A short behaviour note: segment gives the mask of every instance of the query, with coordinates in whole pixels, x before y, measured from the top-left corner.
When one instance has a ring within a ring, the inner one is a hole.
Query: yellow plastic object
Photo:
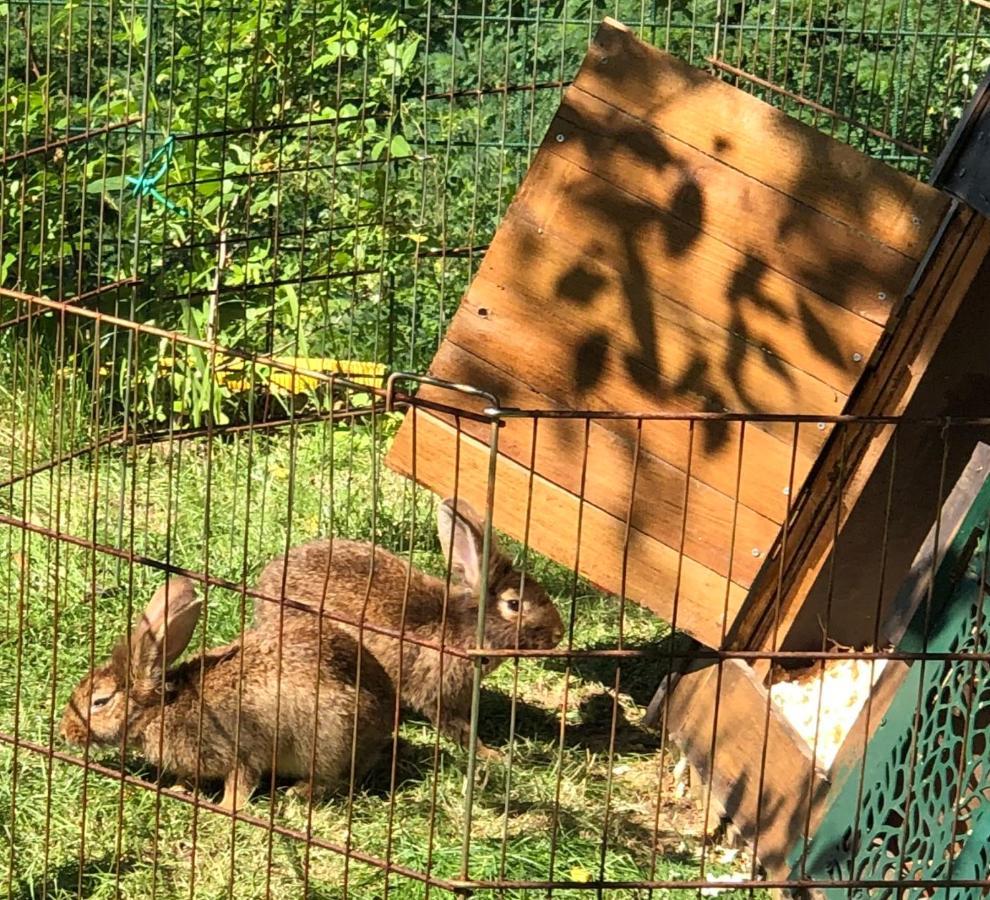
[[[307,372],[317,372],[344,377],[350,381],[374,387],[382,385],[387,371],[385,364],[362,361],[315,357],[273,357],[273,361],[281,368],[258,364],[269,372],[262,376],[255,366],[254,377],[262,384],[266,382],[273,393],[299,394],[316,389],[322,381]],[[236,393],[248,391],[252,383],[251,363],[243,359],[217,355],[214,367],[214,378],[217,383]],[[163,357],[158,361],[162,369],[173,369],[175,365],[174,357]]]

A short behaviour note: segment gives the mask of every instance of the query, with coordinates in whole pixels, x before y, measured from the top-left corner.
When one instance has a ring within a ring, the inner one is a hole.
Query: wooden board
[[[735,615],[744,595],[743,589],[687,557],[679,558],[678,553],[623,520],[589,504],[581,504],[577,497],[538,475],[533,478],[526,468],[500,455],[497,466],[493,522],[496,528],[510,534],[526,535],[527,523],[532,548],[575,569],[586,578],[612,592],[638,598],[665,619],[708,644],[720,642],[727,621]],[[489,447],[424,411],[411,412],[396,438],[391,457],[393,461],[415,460],[417,470],[399,470],[447,497],[456,493],[478,508],[485,508],[490,454]],[[429,447],[429,453],[413,452],[413,441],[417,448]]]
[[[716,241],[703,238],[677,259],[650,251],[648,239],[659,233],[655,223],[639,230],[627,239],[619,232],[605,229],[593,247],[585,247],[567,240],[571,230],[533,208],[534,198],[527,188],[521,192],[502,223],[481,270],[493,283],[512,285],[523,280],[530,296],[551,297],[571,316],[580,315],[586,307],[621,311],[626,305],[627,272],[624,263],[628,242],[643,244],[637,259],[645,298],[660,298],[673,309],[667,315],[686,317],[687,311],[741,337],[744,354],[771,355],[781,363],[832,387],[840,394],[847,394],[863,371],[864,362],[883,330],[879,326],[832,303],[797,284],[766,264]],[[506,263],[517,256],[531,261],[524,272],[515,271]],[[782,322],[802,323],[783,339]],[[641,207],[638,218],[650,218],[649,211]],[[631,200],[630,211],[638,205]]]
[[[836,535],[840,533],[889,444],[894,430],[892,425],[854,425],[834,434],[796,503],[787,530],[787,547],[779,540],[767,565],[761,572],[728,636],[728,646],[736,648],[777,648],[785,638],[813,585],[821,577]],[[849,413],[864,415],[899,415],[907,408],[932,358],[990,250],[990,221],[962,208],[949,225],[939,247],[895,329],[891,329],[886,345],[850,402]]]
[[[695,336],[669,328],[664,345],[668,357],[682,357],[685,365],[679,384],[657,385],[651,391],[642,383],[655,377],[655,370],[641,366],[635,343],[625,340],[603,319],[600,331],[583,332],[576,321],[547,314],[542,323],[545,329],[535,335],[519,302],[528,299],[518,291],[510,293],[490,283],[483,272],[479,274],[448,330],[447,341],[484,356],[495,368],[536,383],[558,408],[608,411],[627,410],[653,411],[660,404],[648,400],[650,392],[663,398],[666,411],[689,413],[718,406],[710,393],[706,396],[707,381],[716,383],[714,397],[727,404],[738,403],[747,386],[754,388],[753,400],[766,396],[766,405],[778,408],[779,385],[770,367],[757,364],[746,368],[748,379],[741,373],[735,386],[730,373],[721,371],[706,379],[703,372],[716,367],[707,365],[703,355],[692,357],[692,343],[696,350],[699,339],[718,337],[704,328]],[[749,438],[760,447],[769,468],[776,472],[787,472],[793,453],[794,425],[781,423],[767,426],[751,425]],[[801,428],[797,436],[797,468],[804,473],[821,449],[829,429]],[[818,401],[829,409],[815,409],[821,413],[840,413],[841,405],[833,391],[820,391]],[[706,456],[724,451],[724,441],[714,439],[701,450]],[[540,378],[532,379],[533,360],[540,360]],[[595,319],[589,315],[579,320],[587,326]],[[776,408],[764,411],[785,413],[794,411]]]
[[[789,429],[791,441],[783,441],[784,432],[775,437],[750,424],[744,431],[738,422],[696,422],[693,452],[688,453],[689,425],[684,421],[657,421],[643,427],[646,447],[684,472],[690,468],[698,479],[731,498],[777,522],[783,521],[787,507],[785,492],[793,460],[796,484],[801,482],[813,459],[798,449],[808,441],[820,441],[815,422]],[[503,404],[524,409],[549,408],[611,410],[612,394],[593,389],[573,395],[573,368],[548,357],[537,379],[533,377],[531,357],[515,353],[500,359],[498,367],[448,337],[434,361],[435,371],[461,372],[465,383],[483,385],[497,394]],[[602,425],[632,441],[636,415],[630,414],[628,418],[614,420]],[[611,379],[616,396],[633,404],[639,393],[621,378],[621,368],[616,379]],[[462,311],[471,310],[474,292],[462,301]],[[606,374],[614,367],[608,358],[601,365]],[[571,427],[580,427],[580,416],[571,418]],[[529,383],[529,379],[540,382],[540,391]]]
[[[802,835],[813,834],[823,808],[828,785],[816,770],[809,748],[790,725],[770,704],[769,696],[748,665],[739,660],[730,660],[684,675],[669,699],[668,727],[671,736],[705,780],[717,801],[773,879],[789,878],[788,856]]]
[[[734,322],[730,313],[721,323],[695,312],[691,304],[674,303],[669,295],[653,288],[649,266],[603,237],[594,252],[600,260],[616,258],[620,261],[607,266],[585,250],[576,264],[571,264],[572,247],[558,243],[548,229],[530,228],[522,241],[506,248],[498,237],[485,259],[467,297],[490,315],[474,317],[456,315],[451,324],[450,339],[456,339],[456,328],[486,329],[485,342],[492,360],[529,349],[533,343],[547,343],[546,352],[570,368],[569,390],[575,400],[601,384],[601,367],[614,358],[623,362],[623,379],[635,405],[612,408],[635,409],[662,399],[683,409],[747,409],[783,413],[805,410],[837,414],[847,398],[837,389],[782,359],[778,352],[781,320],[764,332],[750,329],[743,314]],[[725,281],[712,274],[702,260],[714,260],[724,245],[701,249],[697,262],[671,270],[670,285],[697,282],[697,292],[719,286],[718,295],[731,297],[731,274],[724,268]],[[552,213],[556,221],[567,220],[591,232],[605,231],[605,214],[590,222],[569,205]],[[523,268],[510,263],[525,245],[535,264]],[[538,307],[546,318],[539,330],[531,329],[531,310]],[[634,227],[641,222],[633,208],[623,208],[623,218]],[[543,280],[540,259],[553,261],[555,272]],[[761,430],[784,434],[788,426],[763,426]],[[818,435],[808,448],[815,454],[824,439]],[[506,220],[511,229],[518,209],[515,205]],[[633,228],[638,236],[651,237],[649,228]],[[501,295],[503,300],[496,319],[494,301]],[[875,330],[870,350],[881,332]],[[623,239],[627,251],[633,238]]]
[[[617,191],[630,193],[622,202],[640,201],[650,211],[670,253],[660,258],[675,262],[714,255],[701,248],[689,255],[693,240],[721,244],[723,254],[733,249],[788,282],[792,295],[804,287],[811,301],[821,298],[882,323],[896,300],[891,290],[911,277],[916,261],[778,190],[655,128],[643,128],[643,122],[580,89],[581,81],[568,91],[542,145],[547,160],[565,159],[592,176],[580,188],[592,197],[599,193],[607,203]],[[588,197],[562,195],[559,201],[590,205]],[[832,315],[820,301],[814,305],[826,315]],[[534,181],[536,187],[549,183],[543,178]],[[731,196],[731,204],[714,200]],[[772,247],[774,254],[762,256]]]
[[[639,40],[622,24],[607,19],[598,31],[575,82],[576,86],[740,171],[861,232],[866,239],[878,241],[916,260],[922,259],[947,205],[945,196],[933,188],[864,155],[735,88]]]
[[[691,440],[687,423],[645,422],[640,426],[629,421],[624,428],[611,421],[606,428],[600,420],[544,419],[535,427],[530,419],[507,419],[499,435],[499,452],[525,467],[531,466],[546,479],[620,519],[630,516],[634,526],[674,549],[683,545],[686,554],[714,571],[743,584],[750,583],[777,535],[779,518],[786,509],[786,498],[779,489],[775,491],[778,519],[763,516],[687,473],[687,457]],[[447,341],[436,358],[478,372],[486,371],[487,363],[478,359],[467,359],[467,352]],[[538,407],[545,399],[517,384],[512,391],[503,380],[500,393],[504,403],[527,399]],[[459,427],[480,441],[487,443],[490,425],[462,417]],[[440,403],[450,398],[441,391],[425,386],[420,395]],[[753,453],[745,454],[743,472],[767,470],[752,464]],[[736,529],[756,542],[745,545],[733,540],[734,522]],[[617,481],[630,486],[625,497],[614,489]],[[681,467],[670,464],[664,457],[683,460]],[[454,416],[439,416],[453,425]]]
[[[963,477],[977,442],[990,442],[990,425],[961,424],[962,417],[984,413],[990,389],[990,319],[986,314],[986,298],[990,292],[990,258],[983,265],[905,410],[907,421],[901,423],[877,463],[837,538],[833,541],[818,578],[798,604],[793,622],[781,637],[783,649],[798,650],[821,646],[823,627],[839,645],[854,646],[871,641],[877,627],[895,643],[899,636],[891,628],[906,615],[897,596],[905,579],[917,580],[915,556],[937,518],[941,521],[943,533],[952,520],[943,502],[947,491]],[[953,416],[957,423],[945,428],[933,420]]]
[[[648,416],[732,411],[779,415],[839,413],[859,384],[948,202],[940,193],[865,157],[758,100],[642,43],[619,24],[606,19],[452,321],[429,372],[435,377],[491,391],[503,406],[571,413],[550,418],[507,418],[500,432],[496,520],[516,539],[523,539],[525,519],[505,507],[527,497],[525,476],[532,467],[542,515],[528,530],[530,544],[570,567],[577,557],[576,534],[557,527],[542,505],[582,524],[580,569],[593,583],[668,614],[704,644],[722,640],[727,595],[729,612],[763,569],[769,544],[832,433],[826,423],[653,421]],[[436,415],[422,419],[414,454],[410,418],[403,425],[386,462],[439,493],[450,490],[455,417]],[[458,483],[465,495],[483,502],[488,472],[478,456],[489,439],[489,426],[461,418],[461,453],[477,462]],[[422,398],[474,408],[462,397],[425,386]],[[620,552],[628,519],[636,552]],[[602,416],[622,409],[648,418]]]

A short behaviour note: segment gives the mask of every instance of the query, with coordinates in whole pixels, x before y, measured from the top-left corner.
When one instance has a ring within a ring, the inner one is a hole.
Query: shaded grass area
[[[250,585],[266,561],[294,543],[329,532],[377,540],[439,573],[443,563],[433,531],[432,498],[386,470],[381,458],[397,422],[381,418],[368,423],[306,425],[276,433],[111,450],[85,455],[3,492],[2,513],[136,555]],[[630,604],[623,628],[625,645],[650,648],[645,658],[622,662],[617,693],[615,660],[507,662],[485,681],[480,737],[503,752],[501,761],[479,763],[470,830],[470,877],[478,879],[696,879],[700,875],[701,813],[689,802],[674,796],[669,757],[661,758],[656,737],[636,725],[664,668],[667,625]],[[423,884],[344,859],[338,854],[228,819],[29,751],[0,744],[0,883],[14,897],[256,897],[341,897],[345,883],[355,897],[422,897]],[[67,751],[52,728],[70,691],[94,660],[99,663],[164,576],[152,567],[7,526],[0,531],[0,730]],[[407,720],[400,729],[394,790],[387,763],[353,794],[315,805],[310,823],[306,804],[283,791],[258,791],[247,812],[274,821],[443,878],[459,878],[465,830],[464,790],[467,756],[417,720]],[[619,631],[619,605],[545,559],[532,564],[567,616],[574,603],[576,647],[615,646]],[[206,594],[206,616],[192,646],[210,646],[235,636],[251,612],[238,591],[211,588]],[[116,750],[100,750],[93,757],[114,768],[121,764]],[[155,780],[139,758],[127,758],[127,771]],[[706,872],[725,873],[717,850],[708,850]],[[217,799],[217,786],[204,785],[206,796]]]

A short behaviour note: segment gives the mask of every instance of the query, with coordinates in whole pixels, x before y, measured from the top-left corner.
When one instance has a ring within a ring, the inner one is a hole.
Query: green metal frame
[[[986,878],[990,864],[990,661],[922,659],[914,662],[866,749],[865,758],[832,776],[837,786],[826,814],[809,844],[799,843],[791,855],[792,878],[819,880],[972,880]],[[990,520],[990,480],[986,478],[937,570],[926,602],[917,611],[898,649],[910,653],[987,653],[990,648],[990,593],[986,590]],[[948,896],[950,888],[891,889],[864,888],[823,890],[825,896]],[[955,899],[981,897],[983,889],[953,887],[950,892]]]

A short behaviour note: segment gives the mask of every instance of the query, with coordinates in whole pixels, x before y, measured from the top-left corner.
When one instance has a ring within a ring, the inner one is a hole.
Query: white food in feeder
[[[722,875],[713,875],[706,872],[706,881],[716,884],[726,884],[726,887],[709,887],[701,888],[700,892],[702,896],[709,897],[716,896],[723,892],[733,890],[731,885],[740,882],[746,881],[748,876],[741,873],[737,873]]]
[[[772,700],[778,709],[788,720],[815,755],[816,768],[826,772],[830,769],[841,746],[858,717],[886,663],[885,659],[831,659],[825,661],[824,670],[820,664],[805,676],[772,684],[770,690]]]

